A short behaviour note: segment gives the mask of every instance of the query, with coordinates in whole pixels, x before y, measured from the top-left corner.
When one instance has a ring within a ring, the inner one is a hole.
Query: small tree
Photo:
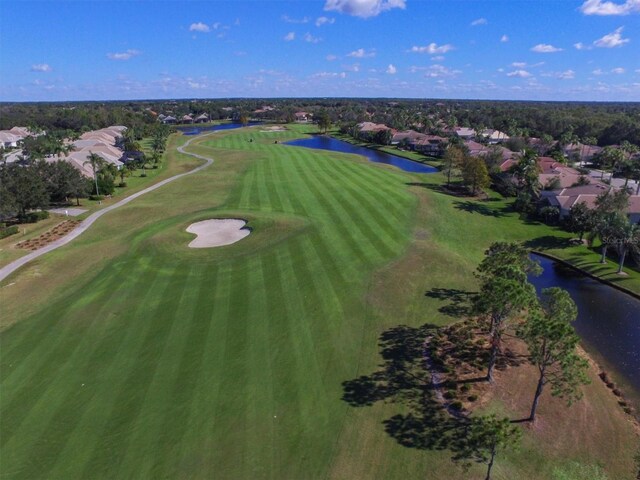
[[[466,156],[462,165],[462,175],[464,183],[471,188],[472,195],[476,195],[478,189],[482,189],[488,187],[490,184],[490,180],[485,162],[481,158],[469,156]]]
[[[499,419],[495,414],[473,418],[465,441],[465,445],[462,449],[461,453],[456,456],[456,459],[470,459],[487,465],[487,469],[485,480],[490,480],[493,466],[497,455],[500,451],[517,448],[522,432],[518,427],[511,424],[508,418]]]
[[[527,250],[517,243],[496,242],[487,250],[485,258],[478,267],[476,275],[481,281],[480,293],[474,301],[474,312],[489,319],[489,333],[491,348],[486,380],[493,381],[493,371],[501,345],[502,336],[508,325],[509,320],[535,303],[536,296],[534,287],[528,282],[527,275],[538,275],[541,270],[538,263],[530,259]]]
[[[545,221],[545,223],[549,223],[549,220],[552,219],[554,220],[558,218],[559,214],[559,210],[557,207],[553,206],[545,206],[540,210],[540,214],[544,217]]]
[[[317,120],[318,126],[321,131],[326,134],[328,130],[331,126],[331,121],[328,112],[324,109],[318,113]]]
[[[543,290],[539,308],[533,311],[524,325],[520,333],[522,337],[528,345],[530,362],[537,367],[539,375],[530,413],[529,420],[534,422],[539,399],[547,383],[552,386],[552,395],[566,398],[569,404],[580,395],[578,389],[580,385],[588,382],[585,372],[588,363],[578,355],[576,351],[579,338],[571,324],[577,317],[577,307],[566,290],[556,287]]]
[[[446,150],[443,159],[443,171],[447,178],[447,186],[449,186],[451,182],[451,177],[458,174],[459,170],[462,165],[464,161],[465,154],[462,148],[458,146],[454,145],[449,145]]]
[[[640,225],[631,223],[628,219],[624,218],[624,219],[621,218],[617,227],[613,232],[614,237],[610,243],[614,245],[617,251],[619,258],[619,267],[617,273],[622,274],[626,256],[630,251],[636,255],[640,253]]]
[[[99,195],[98,178],[98,172],[106,163],[103,158],[96,154],[91,151],[87,159],[84,163],[84,165],[89,164],[91,165],[94,179],[95,181],[96,195]]]
[[[569,230],[575,233],[579,233],[579,240],[583,241],[584,233],[590,230],[593,226],[593,216],[591,211],[584,202],[580,202],[573,205],[570,210],[568,222]]]

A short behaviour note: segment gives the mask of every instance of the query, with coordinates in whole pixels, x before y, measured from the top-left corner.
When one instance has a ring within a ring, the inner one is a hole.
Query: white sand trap
[[[190,242],[188,247],[193,248],[206,248],[223,246],[232,244],[237,242],[250,234],[250,230],[242,228],[246,225],[246,221],[238,219],[210,219],[191,224],[185,231],[196,234],[197,238]]]

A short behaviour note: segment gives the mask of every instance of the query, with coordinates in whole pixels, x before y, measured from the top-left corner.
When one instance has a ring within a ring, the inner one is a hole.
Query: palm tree
[[[627,220],[626,223],[622,223],[616,231],[614,240],[616,249],[619,256],[619,267],[617,273],[622,274],[626,255],[630,252],[637,254],[640,250],[640,225],[634,224]]]
[[[96,154],[90,151],[90,153],[87,159],[82,165],[90,164],[91,165],[95,182],[96,191],[96,195],[99,195],[97,175],[99,171],[104,165],[106,163],[103,158]]]

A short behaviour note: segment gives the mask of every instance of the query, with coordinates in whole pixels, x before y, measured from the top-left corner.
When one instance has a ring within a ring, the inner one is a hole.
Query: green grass
[[[466,478],[470,475],[452,466],[447,453],[404,448],[385,433],[383,421],[404,408],[401,404],[354,408],[342,401],[342,382],[370,373],[381,361],[376,340],[383,331],[398,324],[446,323],[453,320],[438,310],[443,302],[423,296],[430,288],[476,288],[471,273],[491,240],[525,239],[557,234],[551,227],[527,224],[506,210],[498,216],[460,205],[461,200],[436,192],[439,176],[409,175],[350,156],[273,144],[298,135],[300,131],[260,133],[259,128],[218,134],[189,149],[217,159],[208,169],[159,189],[106,216],[76,241],[36,261],[6,280],[0,290],[4,330],[0,339],[0,472],[3,478],[287,478]],[[218,249],[188,250],[188,224],[212,217],[243,217],[254,232],[238,244]],[[496,478],[546,478],[553,467],[564,465],[563,452],[540,453],[535,447],[535,433],[526,434],[533,455],[514,454],[497,466]],[[630,427],[615,416],[612,426],[614,439],[630,439]],[[604,457],[589,446],[569,444],[572,455]],[[194,161],[180,155],[171,159],[171,169],[187,168]],[[623,451],[624,463],[607,465],[607,471],[620,475],[631,460]],[[485,203],[498,213],[505,209],[503,200]]]

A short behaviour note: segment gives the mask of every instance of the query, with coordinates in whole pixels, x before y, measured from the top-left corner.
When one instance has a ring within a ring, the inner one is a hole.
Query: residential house
[[[440,136],[432,135],[424,135],[423,137],[418,139],[413,142],[413,148],[417,151],[430,156],[442,156],[444,152],[447,141],[448,140]]]
[[[204,113],[195,118],[194,121],[196,123],[205,123],[209,122],[209,118],[208,114]]]
[[[4,131],[0,131],[0,148],[4,149],[9,148],[13,148],[17,147],[19,142],[26,137],[19,135],[6,130],[2,130]]]
[[[509,139],[509,137],[506,133],[496,130],[491,129],[487,129],[482,132],[482,136],[487,139],[490,144],[495,144],[503,142]]]
[[[191,124],[194,122],[193,117],[187,114],[188,115],[184,115],[181,120],[181,123],[186,124]]]
[[[461,138],[464,139],[470,139],[475,138],[476,134],[474,129],[465,127],[458,127],[454,129],[456,135]]]

